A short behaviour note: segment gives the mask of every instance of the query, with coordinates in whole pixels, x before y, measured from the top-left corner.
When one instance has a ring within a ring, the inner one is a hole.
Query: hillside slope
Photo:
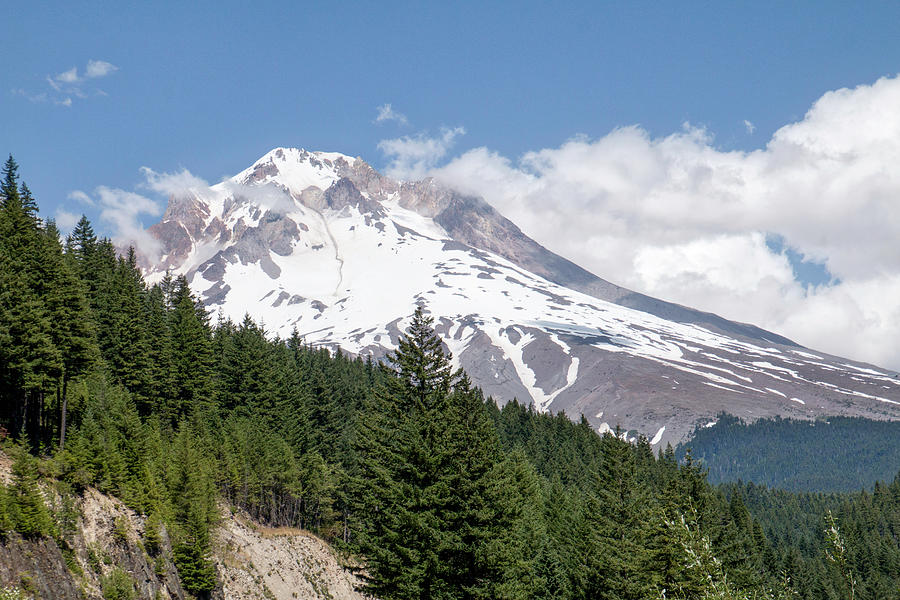
[[[76,498],[72,508],[78,516],[72,531],[66,538],[71,551],[64,550],[51,538],[25,539],[15,533],[0,541],[0,587],[18,588],[37,599],[103,599],[103,590],[117,580],[142,599],[185,599],[190,597],[183,589],[171,560],[171,547],[163,530],[161,550],[156,557],[150,555],[144,545],[146,520],[117,499],[90,488]],[[312,599],[357,600],[365,597],[353,588],[360,582],[342,567],[330,547],[312,534],[297,529],[270,529],[259,525],[239,512],[234,513],[222,506],[222,519],[216,531],[213,548],[220,586],[211,595],[212,600],[243,600],[258,599],[279,600]],[[0,451],[0,481],[10,482],[10,459]],[[43,491],[48,506],[60,511],[60,496],[46,486]]]

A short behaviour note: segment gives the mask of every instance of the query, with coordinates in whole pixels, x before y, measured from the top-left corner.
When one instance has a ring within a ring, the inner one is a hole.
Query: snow
[[[661,426],[658,430],[650,442],[651,445],[655,445],[659,443],[662,439],[663,434],[666,428],[665,426]]]
[[[254,165],[232,178],[231,182],[236,184],[245,185],[249,183],[248,179],[256,168],[267,163],[272,165],[279,171],[276,175],[269,177],[269,181],[275,182],[285,186],[297,195],[310,186],[324,190],[340,178],[335,168],[324,162],[326,160],[332,162],[342,158],[352,165],[355,159],[339,153],[315,152],[309,153],[302,149],[290,148],[278,148],[269,152],[254,163]],[[315,159],[320,165],[313,165],[309,158]]]
[[[720,385],[710,382],[701,382],[704,384],[708,386],[728,391],[733,393],[737,393],[741,394],[745,393],[743,391],[731,389],[724,386]]]
[[[775,394],[787,398],[789,394],[769,386],[776,385],[791,393],[791,385],[816,386],[824,391],[900,405],[898,401],[818,380],[812,373],[850,370],[862,386],[875,384],[900,385],[889,373],[848,364],[825,363],[821,356],[798,350],[782,350],[728,337],[692,324],[677,323],[564,288],[520,268],[498,255],[445,244],[450,235],[434,220],[400,206],[398,193],[381,203],[386,216],[363,215],[355,208],[317,210],[299,203],[300,194],[311,185],[323,191],[339,179],[337,160],[352,165],[356,159],[337,153],[325,153],[283,148],[267,153],[250,168],[207,191],[196,193],[207,214],[206,224],[219,217],[228,229],[256,225],[264,213],[256,192],[265,191],[267,203],[276,195],[281,215],[305,227],[286,256],[268,253],[281,275],[272,278],[261,260],[246,263],[231,259],[220,282],[230,288],[222,304],[211,307],[238,322],[247,313],[266,324],[272,334],[288,336],[294,326],[309,344],[338,345],[352,353],[369,353],[375,346],[391,350],[397,332],[405,329],[416,305],[423,302],[430,313],[451,320],[445,339],[456,364],[474,338],[482,331],[510,364],[538,410],[547,411],[559,397],[570,394],[583,366],[572,351],[572,337],[603,350],[641,358],[694,377],[705,385],[735,393]],[[190,275],[193,289],[202,293],[215,285],[195,269],[223,248],[215,238],[201,236],[194,240],[188,257],[173,273]],[[525,350],[540,337],[569,358],[551,382],[541,380],[525,358]],[[257,183],[249,179],[260,165],[269,174]],[[294,299],[273,305],[284,293]],[[233,194],[240,187],[242,200],[234,201]]]
[[[887,376],[888,374],[884,372],[871,369],[865,368],[850,364],[842,363],[841,366],[849,368],[862,373],[873,375],[883,376]]]

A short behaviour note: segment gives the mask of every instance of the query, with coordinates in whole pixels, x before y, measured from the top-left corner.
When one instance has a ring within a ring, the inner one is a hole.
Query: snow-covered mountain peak
[[[338,154],[278,147],[259,159],[251,167],[213,187],[172,199],[162,221],[150,229],[163,245],[163,257],[146,274],[151,282],[167,270],[184,275],[209,308],[238,321],[247,313],[265,323],[271,333],[286,336],[295,328],[310,343],[341,347],[353,353],[380,356],[394,347],[417,303],[426,306],[456,360],[485,391],[501,402],[515,397],[542,410],[565,411],[574,417],[584,414],[600,431],[618,425],[645,433],[656,443],[680,439],[699,421],[712,419],[722,410],[750,418],[774,415],[801,417],[840,414],[900,418],[900,381],[890,372],[811,352],[773,333],[635,293],[605,281],[537,244],[480,198],[465,196],[431,180],[399,182],[380,174],[361,159]]]
[[[272,182],[280,184],[295,194],[299,194],[310,186],[325,190],[342,177],[342,173],[349,169],[358,159],[340,153],[332,152],[309,151],[296,148],[277,148],[268,152],[247,169],[231,178],[230,182],[240,185],[262,184]]]

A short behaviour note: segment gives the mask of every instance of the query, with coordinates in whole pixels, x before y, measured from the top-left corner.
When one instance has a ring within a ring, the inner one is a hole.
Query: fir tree
[[[7,203],[14,201],[19,202],[18,169],[18,165],[12,155],[10,154],[3,167],[2,172],[3,181],[0,184],[0,199],[2,199],[2,204],[0,208],[5,208]]]
[[[16,449],[13,467],[14,482],[10,490],[11,497],[9,504],[12,513],[15,530],[26,538],[33,538],[50,535],[52,526],[50,514],[38,484],[37,459],[29,455],[24,446]]]
[[[176,289],[171,300],[172,308],[169,314],[169,327],[172,373],[173,397],[165,410],[168,419],[173,422],[189,414],[192,409],[210,405],[214,395],[214,359],[212,349],[212,337],[205,308],[193,296],[184,277],[179,277]]]

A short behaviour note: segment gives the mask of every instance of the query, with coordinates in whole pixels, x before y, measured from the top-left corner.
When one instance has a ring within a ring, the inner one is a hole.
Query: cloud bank
[[[750,152],[719,150],[710,132],[689,125],[669,136],[653,138],[639,126],[619,128],[600,138],[574,137],[558,147],[529,152],[514,161],[486,148],[472,149],[436,168],[456,134],[388,140],[378,146],[392,158],[388,172],[408,179],[430,174],[462,191],[483,196],[536,240],[605,278],[639,291],[765,327],[816,349],[900,369],[900,189],[900,79],[893,77],[857,87],[829,92],[816,101],[802,120],[777,130],[764,148]],[[831,284],[809,285],[796,279],[788,253],[823,265],[835,278]],[[787,248],[777,249],[766,243],[767,236],[781,236]]]
[[[145,215],[156,218],[162,214],[162,207],[156,201],[137,193],[105,186],[98,186],[93,196],[79,190],[74,190],[68,194],[68,198],[99,209],[100,221],[111,230],[111,237],[114,243],[121,247],[134,246],[151,259],[157,259],[161,250],[161,245],[144,227],[141,217]],[[75,215],[61,207],[57,211],[57,219],[69,223]]]
[[[456,138],[466,133],[463,127],[448,128],[444,126],[438,136],[431,137],[425,133],[420,133],[414,136],[405,136],[379,141],[378,148],[391,160],[385,171],[387,175],[402,179],[420,179],[437,166],[440,160],[444,158],[453,145]]]

